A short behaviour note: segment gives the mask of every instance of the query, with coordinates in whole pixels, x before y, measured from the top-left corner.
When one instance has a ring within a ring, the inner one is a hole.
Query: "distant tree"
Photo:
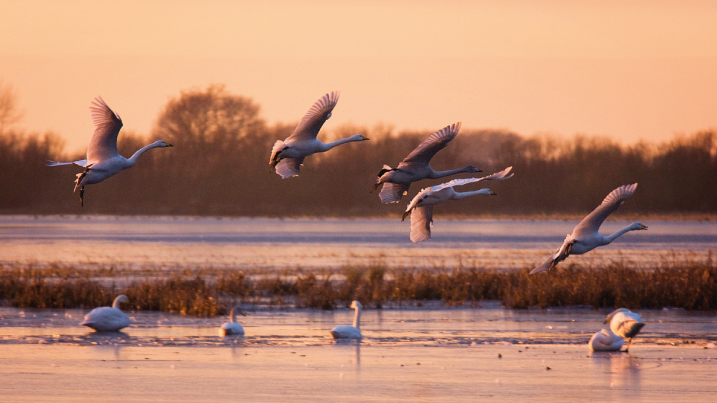
[[[13,124],[18,122],[22,118],[23,114],[17,107],[17,95],[10,85],[5,85],[0,79],[0,135],[8,131]]]

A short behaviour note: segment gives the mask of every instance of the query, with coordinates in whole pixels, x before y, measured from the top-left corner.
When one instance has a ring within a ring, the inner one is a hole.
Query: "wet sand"
[[[710,358],[716,350],[692,346],[633,346],[631,353],[589,353],[585,345],[480,345],[462,347],[382,346],[359,346],[352,343],[322,346],[202,347],[145,347],[42,345],[0,345],[0,395],[3,401],[328,401],[552,401],[647,401],[651,402],[714,401],[717,391],[717,360]]]

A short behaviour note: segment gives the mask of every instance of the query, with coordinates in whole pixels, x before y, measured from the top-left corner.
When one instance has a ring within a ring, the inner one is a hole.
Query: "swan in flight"
[[[603,328],[592,336],[588,344],[591,351],[603,352],[608,351],[619,351],[623,345],[624,342],[622,338],[613,333],[610,329]]]
[[[292,134],[284,140],[277,140],[272,149],[270,160],[271,169],[275,169],[277,174],[284,179],[299,175],[299,171],[305,157],[318,152],[325,152],[339,145],[350,142],[370,140],[359,133],[355,135],[329,143],[324,143],[318,140],[317,136],[324,122],[330,118],[339,98],[339,91],[334,91],[317,100],[301,120]]]
[[[69,162],[48,161],[47,166],[57,166],[74,164],[84,168],[83,172],[77,174],[76,184],[74,191],[80,190],[81,205],[83,206],[84,189],[86,185],[99,183],[125,169],[132,167],[143,153],[150,149],[160,147],[173,147],[161,139],[138,150],[128,159],[119,154],[117,148],[117,140],[119,132],[123,124],[120,116],[110,109],[101,97],[97,97],[90,108],[95,130],[87,150],[86,159]]]
[[[459,200],[470,196],[479,195],[497,195],[491,190],[486,188],[475,191],[463,192],[455,192],[454,187],[485,180],[504,180],[512,177],[514,173],[510,173],[512,167],[508,167],[502,171],[480,178],[473,178],[457,179],[435,186],[425,188],[418,193],[409,204],[402,217],[402,222],[410,213],[411,217],[411,228],[410,239],[414,242],[420,242],[430,238],[431,234],[430,229],[433,223],[433,206],[448,200]]]
[[[381,185],[383,186],[379,194],[382,203],[391,203],[398,202],[407,192],[411,183],[427,178],[436,179],[465,172],[472,173],[482,171],[472,166],[444,171],[435,171],[429,164],[430,160],[437,152],[445,147],[457,134],[462,124],[458,122],[435,132],[410,153],[395,169],[385,164],[378,175],[377,181],[370,190],[371,193]]]
[[[645,325],[642,320],[640,315],[625,308],[619,308],[608,315],[604,323],[609,323],[610,330],[615,334],[623,338],[628,338],[628,343],[625,352],[628,352],[633,337],[635,337]]]
[[[115,299],[111,307],[99,307],[92,310],[87,314],[85,315],[84,320],[80,325],[89,327],[99,332],[115,332],[120,330],[125,327],[129,326],[130,320],[128,316],[119,309],[120,303],[127,302],[127,297],[124,295],[118,295]]]
[[[240,314],[243,316],[247,316],[244,312],[239,306],[235,306],[231,311],[230,316],[230,321],[223,324],[220,329],[220,335],[224,336],[237,335],[244,336],[244,330],[240,323],[236,323],[236,313]]]
[[[360,324],[359,322],[361,313],[362,305],[359,301],[355,300],[351,302],[350,308],[355,308],[355,314],[353,324],[353,326],[349,325],[343,325],[334,327],[330,332],[334,339],[362,339],[362,335],[359,328]]]
[[[564,260],[571,254],[583,254],[592,250],[597,247],[609,244],[617,238],[627,232],[637,230],[646,230],[647,226],[637,222],[633,223],[626,227],[608,236],[604,236],[598,232],[599,228],[607,217],[621,206],[635,191],[637,183],[634,184],[621,186],[614,190],[603,200],[602,204],[585,217],[573,230],[572,234],[567,235],[562,246],[541,265],[533,269],[530,273],[531,274],[552,270],[558,263]]]

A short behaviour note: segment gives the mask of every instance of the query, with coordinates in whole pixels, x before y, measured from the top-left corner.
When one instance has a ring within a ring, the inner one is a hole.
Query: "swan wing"
[[[119,132],[123,124],[121,118],[108,107],[101,97],[97,97],[92,103],[90,108],[92,120],[95,126],[95,130],[87,150],[87,160],[96,163],[100,161],[108,159],[118,155],[117,144],[117,140]]]
[[[409,188],[410,184],[400,184],[388,182],[384,182],[379,195],[380,199],[382,203],[394,203],[399,201],[407,191]]]
[[[98,331],[117,331],[130,325],[130,319],[126,314],[117,308],[103,307],[94,309],[84,316],[84,321],[79,325],[87,326]]]
[[[600,206],[599,206],[584,218],[573,230],[573,238],[596,233],[598,232],[599,228],[607,217],[619,208],[624,202],[628,198],[634,193],[638,183],[621,186],[609,193]]]
[[[505,180],[510,178],[515,174],[510,173],[512,166],[503,170],[484,177],[476,178],[470,178],[454,179],[448,182],[434,186],[430,188],[432,192],[436,192],[446,188],[465,185],[471,183],[477,182],[485,180]]]
[[[59,162],[51,160],[47,160],[46,166],[54,166],[73,165],[71,164],[77,165],[83,167],[87,167],[85,166],[89,165],[88,160],[84,159],[80,160],[68,162]]]
[[[299,175],[300,167],[302,165],[304,158],[285,158],[280,161],[275,167],[276,173],[284,179]]]
[[[411,228],[410,237],[411,241],[415,243],[430,239],[431,235],[430,226],[431,228],[433,222],[432,217],[432,213],[433,205],[423,206],[412,209],[411,214]]]
[[[320,129],[324,123],[331,115],[331,113],[338,101],[340,95],[339,91],[334,91],[325,95],[315,102],[301,120],[295,130],[288,139],[295,140],[311,140],[316,139]]]
[[[405,163],[417,163],[427,165],[432,157],[439,151],[445,147],[457,134],[462,124],[459,122],[437,131],[431,135],[407,156],[403,161]]]
[[[334,339],[362,339],[362,335],[359,329],[353,326],[349,325],[340,325],[342,326],[337,326],[333,328],[330,332]]]

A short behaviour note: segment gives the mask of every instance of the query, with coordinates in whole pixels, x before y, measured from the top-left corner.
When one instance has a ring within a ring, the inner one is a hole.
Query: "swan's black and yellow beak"
[[[173,147],[173,145],[168,143],[165,143],[165,147]]]
[[[495,191],[490,190],[490,195],[497,195],[497,193],[493,192]]]
[[[648,228],[648,227],[640,223],[641,224],[639,224],[641,228],[639,229],[642,230],[647,230]]]
[[[362,135],[361,136],[361,137],[363,141],[367,141],[370,140],[370,139]]]

